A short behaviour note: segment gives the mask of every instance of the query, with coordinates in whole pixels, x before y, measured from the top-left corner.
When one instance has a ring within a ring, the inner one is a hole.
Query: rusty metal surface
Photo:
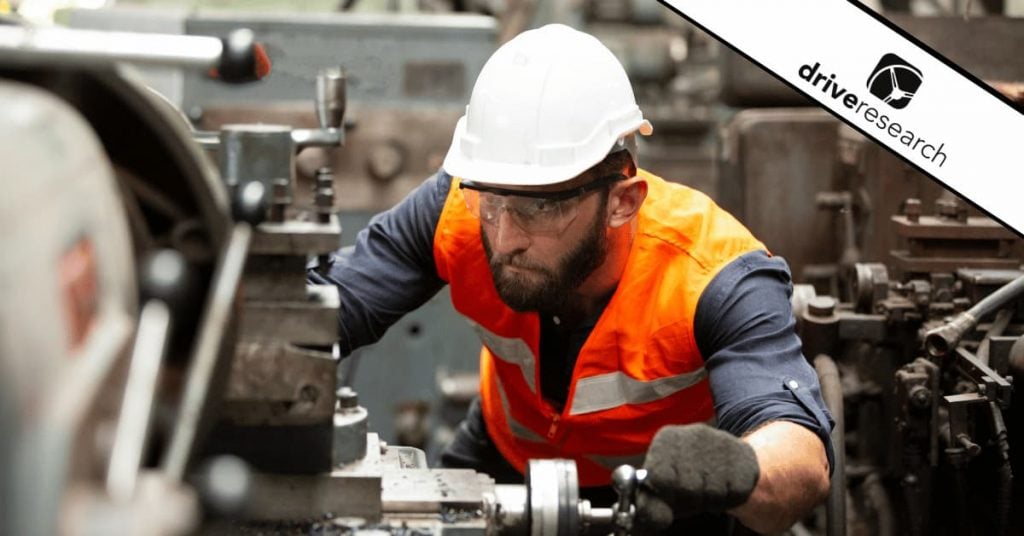
[[[439,513],[444,508],[479,508],[483,494],[493,491],[494,481],[487,475],[468,469],[420,470],[404,469],[385,469],[383,473],[381,499],[384,512]]]
[[[903,215],[896,215],[891,218],[895,225],[895,231],[900,236],[911,238],[955,239],[976,240],[1017,240],[1017,235],[992,219],[985,217],[968,217],[968,221],[964,223],[935,216],[921,216],[918,222],[913,222]]]
[[[940,271],[945,272],[954,272],[961,268],[969,266],[975,268],[1004,269],[1011,269],[1021,265],[1020,259],[1001,259],[969,258],[952,256],[946,257],[914,257],[903,251],[893,251],[891,255],[895,266],[904,273],[923,273]]]
[[[277,300],[304,301],[306,297],[305,257],[297,256],[267,255],[253,255],[248,258],[243,281],[246,297],[262,300]]]
[[[990,218],[966,216],[966,206],[958,210],[960,220],[944,216],[916,216],[901,215],[892,217],[894,234],[903,239],[903,249],[893,250],[889,254],[898,273],[908,274],[912,273],[953,272],[963,268],[998,269],[1017,269],[1023,260],[1012,253],[1022,245],[1016,235]]]
[[[318,346],[329,346],[338,341],[338,325],[337,312],[340,302],[337,286],[308,286],[306,301],[268,301],[254,300],[245,302],[241,322],[241,335],[242,339],[263,340],[283,340],[298,344]]]
[[[254,234],[251,250],[253,254],[262,255],[294,255],[323,254],[332,252],[340,247],[340,236],[342,231],[336,215],[332,215],[330,223],[322,223],[307,221],[288,220],[279,223],[271,222],[260,223]]]
[[[463,109],[410,107],[350,103],[347,115],[354,125],[347,133],[345,147],[334,150],[311,148],[300,153],[297,159],[295,201],[297,206],[309,206],[313,203],[314,171],[324,165],[331,165],[335,178],[335,209],[346,211],[383,211],[396,204],[410,191],[439,169],[449,146],[456,122],[462,114]],[[255,103],[243,105],[223,105],[206,107],[201,128],[212,130],[229,123],[260,121],[292,125],[297,128],[317,126],[311,105],[283,103]]]
[[[819,211],[814,198],[819,191],[830,190],[837,152],[837,120],[822,110],[781,108],[745,110],[735,115],[726,127],[722,143],[725,163],[719,185],[719,202],[734,214],[775,254],[785,257],[797,278],[807,264],[833,262],[839,255],[834,218],[831,213]]]
[[[237,344],[230,375],[224,395],[223,417],[237,424],[248,425],[315,424],[330,418],[334,410],[336,378],[336,362],[329,353],[306,350],[281,341],[264,342],[242,341]]]
[[[859,202],[857,217],[861,260],[869,262],[892,262],[891,251],[911,249],[906,237],[921,238],[931,237],[938,240],[961,239],[996,239],[1002,242],[996,246],[997,258],[1024,257],[1024,243],[1011,232],[986,218],[976,209],[959,199],[930,178],[914,169],[884,148],[865,138],[848,127],[841,126],[841,137],[845,142],[845,164],[850,170],[843,186],[854,193]],[[955,203],[960,216],[966,215],[968,226],[951,218],[940,218],[931,214],[939,212],[940,199],[944,204]],[[906,215],[909,199],[918,200],[913,212],[929,214],[911,217]],[[961,249],[957,252],[961,257],[970,252]]]
[[[381,508],[381,475],[336,472],[316,475],[291,475],[260,473],[254,475],[251,495],[245,513],[246,518],[257,520],[297,520],[322,519],[328,512],[333,516],[356,517],[368,520],[380,520]]]

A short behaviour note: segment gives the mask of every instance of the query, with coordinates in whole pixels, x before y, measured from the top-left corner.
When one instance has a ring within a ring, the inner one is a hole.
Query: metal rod
[[[130,367],[106,480],[108,493],[116,502],[128,502],[134,494],[137,479],[148,433],[157,380],[166,349],[171,322],[170,310],[162,300],[150,300],[144,306],[140,314],[137,334],[130,361]]]
[[[200,431],[200,422],[207,407],[212,383],[215,377],[219,358],[226,342],[224,335],[228,330],[233,316],[237,297],[252,238],[252,227],[246,223],[235,223],[213,278],[204,317],[198,329],[198,337],[194,348],[178,416],[162,466],[170,481],[179,481],[183,479]]]
[[[295,129],[291,131],[292,142],[300,149],[311,146],[337,146],[344,143],[344,130],[337,128],[329,128],[325,129]]]
[[[158,65],[206,68],[217,66],[223,50],[223,41],[214,37],[102,31],[47,27],[30,28],[13,26],[0,26],[0,54],[7,60],[34,62],[59,62],[63,61],[77,65],[88,64],[109,64],[120,61]]]

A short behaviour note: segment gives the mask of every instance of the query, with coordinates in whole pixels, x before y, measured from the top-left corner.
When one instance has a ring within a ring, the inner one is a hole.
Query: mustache
[[[490,261],[491,267],[496,269],[501,268],[506,266],[531,270],[538,271],[544,273],[549,273],[550,271],[547,267],[530,261],[524,257],[519,253],[513,253],[511,254],[506,254],[493,257]]]

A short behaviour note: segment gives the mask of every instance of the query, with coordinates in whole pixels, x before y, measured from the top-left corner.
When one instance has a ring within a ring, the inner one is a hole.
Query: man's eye
[[[530,206],[530,211],[536,214],[541,214],[550,213],[556,211],[558,207],[558,203],[549,200],[537,199]]]
[[[487,197],[481,196],[479,199],[479,205],[482,210],[486,210],[491,211],[498,209],[502,206],[502,201],[492,198],[488,196]]]

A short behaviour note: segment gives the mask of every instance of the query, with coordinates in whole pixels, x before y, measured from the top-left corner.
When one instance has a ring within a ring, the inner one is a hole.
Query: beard
[[[537,312],[552,314],[560,312],[568,305],[571,294],[606,260],[608,247],[602,218],[596,217],[582,240],[559,260],[554,269],[530,260],[522,251],[495,256],[485,232],[481,228],[481,236],[495,286],[500,297],[510,308],[518,312]],[[521,271],[514,271],[509,268],[518,268],[530,270],[529,276]]]

